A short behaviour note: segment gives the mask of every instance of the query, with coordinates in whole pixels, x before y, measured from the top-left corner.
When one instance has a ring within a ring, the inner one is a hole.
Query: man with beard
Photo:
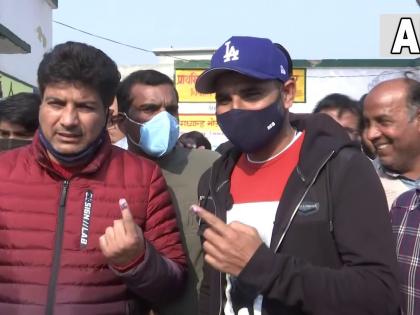
[[[248,315],[311,314],[315,315],[344,314],[372,315],[399,314],[396,259],[385,197],[379,180],[371,163],[360,150],[360,146],[350,140],[344,129],[326,115],[294,115],[289,113],[295,94],[295,82],[290,71],[291,61],[285,49],[279,50],[269,39],[235,36],[226,41],[213,55],[210,68],[197,79],[196,90],[202,93],[215,93],[217,122],[234,147],[217,160],[200,181],[199,194],[200,205],[193,205],[191,210],[199,216],[205,254],[204,277],[200,294],[200,314]]]

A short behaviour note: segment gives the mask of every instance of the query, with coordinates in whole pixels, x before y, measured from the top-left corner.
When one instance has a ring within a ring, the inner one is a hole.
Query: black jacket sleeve
[[[338,156],[332,161],[331,182],[332,207],[334,214],[334,226],[336,246],[343,263],[342,268],[336,269],[317,266],[292,256],[274,252],[262,244],[238,278],[243,284],[252,287],[266,299],[273,300],[290,307],[297,308],[304,313],[319,315],[337,314],[380,315],[399,314],[399,300],[395,248],[384,191],[372,165],[362,154],[355,152],[342,157]]]
[[[208,266],[204,260],[203,265],[203,278],[199,290],[199,314],[204,315],[208,314],[211,308],[210,295],[210,283],[214,270]],[[201,177],[198,186],[198,197],[200,205],[210,211],[214,212],[213,208],[208,201],[209,192],[209,183],[211,174],[211,170],[209,168]],[[199,230],[198,232],[201,236],[206,227],[204,222],[199,222]]]

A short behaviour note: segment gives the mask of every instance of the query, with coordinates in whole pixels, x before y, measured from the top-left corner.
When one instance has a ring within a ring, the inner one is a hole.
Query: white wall
[[[400,73],[406,70],[419,71],[415,69],[397,68],[318,68],[312,69],[308,68],[306,75],[306,103],[295,103],[292,107],[291,111],[297,113],[307,113],[311,112],[318,102],[327,95],[333,93],[342,93],[356,100],[369,91],[369,87],[378,77],[386,74],[388,80],[390,75]],[[180,113],[191,114],[210,114],[214,113],[215,107],[215,103],[182,103],[180,106]]]
[[[126,66],[118,66],[118,70],[120,71],[122,79],[123,79],[133,72],[140,70],[155,70],[165,74],[171,78],[172,79],[174,79],[174,67],[173,63],[171,64],[154,64],[148,65]]]
[[[4,25],[16,35],[31,46],[31,54],[0,54],[0,70],[25,82],[32,85],[37,86],[36,79],[36,74],[38,66],[44,53],[52,47],[52,7],[44,0],[0,0],[0,23]]]
[[[389,80],[388,74],[400,73],[408,69],[404,68],[313,68],[315,69],[308,68],[306,75],[306,103],[295,103],[292,107],[291,111],[297,113],[306,113],[311,112],[318,102],[327,95],[333,93],[340,93],[345,94],[356,100],[369,91],[369,86],[380,76],[386,75]],[[409,69],[411,70],[419,71],[414,69]]]

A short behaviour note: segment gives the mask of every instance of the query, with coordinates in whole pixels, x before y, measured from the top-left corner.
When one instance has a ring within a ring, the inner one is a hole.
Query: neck
[[[402,175],[410,179],[415,180],[419,180],[420,178],[420,155],[419,155],[410,168],[406,171],[401,174]]]
[[[288,117],[287,117],[285,122],[284,127],[278,135],[266,146],[262,149],[258,151],[247,154],[251,159],[255,161],[264,161],[275,155],[280,152],[294,139],[295,131],[289,122]]]

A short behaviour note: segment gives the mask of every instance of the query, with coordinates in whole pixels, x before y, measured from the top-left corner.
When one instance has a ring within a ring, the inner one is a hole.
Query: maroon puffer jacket
[[[95,159],[68,180],[61,178],[53,169],[43,147],[36,136],[32,145],[9,151],[0,154],[0,314],[78,314],[138,314],[146,303],[159,303],[179,292],[184,282],[186,259],[180,240],[175,216],[165,182],[158,167],[151,161],[139,157],[111,145],[109,139],[100,149]],[[122,197],[126,198],[135,219],[144,232],[146,243],[146,255],[142,262],[129,271],[122,274],[110,268],[100,250],[98,238],[103,234],[107,226],[112,226],[113,220],[122,218],[117,201]]]

